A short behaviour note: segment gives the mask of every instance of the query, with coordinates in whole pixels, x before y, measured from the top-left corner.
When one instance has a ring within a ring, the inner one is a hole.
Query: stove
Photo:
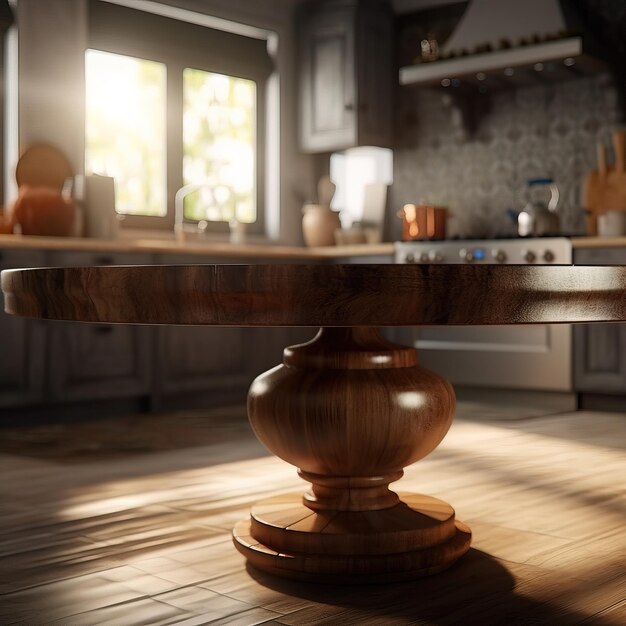
[[[395,243],[395,262],[403,264],[407,263],[426,264],[438,263],[453,264],[571,264],[573,260],[573,253],[570,239],[563,237],[552,237],[548,238],[529,238],[477,240],[413,241]]]
[[[480,389],[486,385],[499,390],[511,390],[540,393],[542,403],[547,392],[553,399],[555,392],[568,408],[575,406],[572,383],[571,362],[572,341],[570,324],[548,325],[537,324],[526,326],[491,326],[425,327],[409,329],[406,339],[412,341],[418,350],[420,364],[440,373],[457,386]],[[395,243],[395,262],[403,264],[481,264],[556,265],[573,263],[572,241],[566,237],[543,238],[424,241],[399,242]]]

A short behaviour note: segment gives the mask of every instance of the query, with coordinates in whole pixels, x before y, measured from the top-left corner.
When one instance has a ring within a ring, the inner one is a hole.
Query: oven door
[[[522,389],[548,391],[569,391],[573,390],[572,373],[572,327],[568,324],[552,324],[554,325],[498,326],[421,327],[414,329],[414,340],[420,364],[439,373],[456,385],[509,389]]]

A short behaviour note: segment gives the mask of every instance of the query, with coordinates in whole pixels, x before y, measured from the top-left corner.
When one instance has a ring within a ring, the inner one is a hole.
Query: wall
[[[456,214],[450,225],[452,235],[485,236],[514,231],[514,225],[503,213],[508,206],[518,211],[522,204],[519,192],[527,178],[549,175],[555,179],[562,191],[563,226],[567,232],[573,233],[583,229],[581,210],[581,188],[585,175],[596,166],[596,143],[600,141],[609,146],[611,130],[623,126],[626,105],[624,60],[626,53],[626,3],[622,0],[566,0],[571,9],[577,12],[587,34],[597,40],[600,50],[615,63],[616,85],[606,76],[540,85],[498,95],[492,99],[490,113],[484,117],[475,137],[465,141],[454,122],[454,116],[442,102],[441,91],[414,87],[400,88],[398,100],[398,139],[395,154],[395,180],[391,193],[389,225],[392,239],[400,237],[400,223],[393,215],[404,203],[425,200],[449,205]],[[425,32],[435,27],[444,39],[457,24],[465,5],[455,0],[392,0],[396,11],[403,14],[398,21],[398,54],[401,65],[411,63],[415,53],[415,44]],[[623,109],[617,104],[621,93]]]
[[[83,173],[84,156],[84,54],[87,38],[87,14],[84,0],[48,0],[44,3],[34,0],[19,0],[16,12],[18,31],[18,100],[19,146],[14,147],[20,152],[27,146],[35,142],[44,141],[58,146],[65,152],[77,173]],[[6,165],[13,172],[18,154],[12,154]]]
[[[21,149],[35,141],[48,141],[60,147],[69,157],[77,173],[83,170],[84,138],[84,54],[87,38],[87,0],[19,0],[17,8],[19,36],[19,136]],[[292,30],[293,12],[298,2],[294,0],[274,0],[270,2],[258,2],[254,0],[165,0],[161,3],[276,32],[279,43],[275,60],[280,80],[280,111],[276,117],[279,129],[280,155],[279,173],[275,183],[278,187],[277,199],[267,212],[274,215],[267,220],[272,228],[271,236],[286,243],[299,243],[301,239],[301,201],[311,186],[313,173],[311,159],[299,153],[297,145],[295,39]],[[16,153],[7,166],[14,169]],[[119,0],[120,4],[133,5],[132,1]]]
[[[391,190],[391,215],[406,202],[425,201],[449,206],[455,216],[450,225],[452,235],[483,237],[514,231],[514,225],[505,215],[505,208],[521,208],[519,193],[526,179],[548,175],[556,181],[562,193],[563,226],[568,233],[580,232],[584,223],[581,205],[581,188],[585,175],[596,166],[596,143],[600,141],[609,146],[611,131],[619,126],[617,91],[608,76],[603,76],[575,80],[554,85],[530,87],[498,95],[493,100],[491,112],[485,116],[474,138],[466,141],[452,119],[451,111],[442,105],[441,90],[406,88],[401,91],[399,121],[401,132],[394,158],[394,184]],[[392,238],[400,238],[399,220],[391,219]]]

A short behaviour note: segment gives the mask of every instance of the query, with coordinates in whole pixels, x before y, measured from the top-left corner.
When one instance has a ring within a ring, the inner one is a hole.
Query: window
[[[88,174],[100,174],[113,177],[116,185],[116,209],[117,213],[154,216],[165,216],[167,212],[166,127],[166,73],[164,64],[89,49],[86,53],[86,130],[85,169]]]
[[[125,224],[130,226],[172,228],[174,223],[174,199],[177,190],[185,185],[196,185],[197,189],[184,198],[185,221],[205,220],[216,227],[233,219],[251,224],[253,233],[262,231],[263,209],[265,84],[272,68],[265,41],[212,29],[95,0],[89,4],[90,47],[86,53],[86,172],[113,176],[116,182],[116,210],[125,215]]]
[[[255,169],[256,84],[252,81],[194,69],[186,68],[183,74],[183,175],[185,184],[205,184],[196,193],[185,197],[184,216],[194,220],[227,221],[234,219],[251,224],[256,220]]]

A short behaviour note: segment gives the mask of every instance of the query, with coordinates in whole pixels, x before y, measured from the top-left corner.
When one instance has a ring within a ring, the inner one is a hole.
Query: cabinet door
[[[122,325],[100,325],[65,322],[49,322],[49,356],[48,360],[49,392],[51,399],[60,401],[107,398],[136,397],[149,394],[151,390],[151,358],[154,330],[149,327]],[[51,264],[61,266],[150,264],[152,259],[151,255],[133,254],[104,254],[88,252],[63,252],[51,254]]]
[[[345,148],[356,145],[357,124],[356,119],[358,105],[355,81],[356,76],[355,41],[355,7],[345,6],[338,7],[324,6],[317,8],[313,2],[300,16],[301,66],[300,106],[301,114],[300,125],[302,150],[309,152],[322,152]]]
[[[157,364],[155,392],[160,396],[183,394],[187,392],[215,392],[236,389],[245,389],[251,378],[250,368],[251,360],[246,353],[247,348],[253,349],[251,336],[256,329],[204,326],[162,326],[157,328]],[[170,265],[209,264],[221,261],[207,256],[173,255],[164,255],[158,258],[158,263]]]
[[[250,382],[245,353],[246,344],[245,339],[246,333],[251,329],[210,327],[167,326],[158,328],[159,367],[158,369],[157,392],[162,395],[219,390],[226,388],[244,388]]]
[[[42,401],[44,392],[45,328],[45,322],[10,316],[0,311],[0,406],[13,406],[37,403]],[[46,256],[43,251],[19,250],[0,250],[0,269],[46,266]]]
[[[626,248],[588,248],[578,249],[574,248],[574,263],[577,265],[626,265]]]
[[[389,3],[378,0],[346,0],[342,2],[309,2],[301,12],[299,21],[300,61],[300,141],[302,150],[313,153],[326,152],[367,145],[389,147],[392,141],[393,95],[397,84],[393,54],[393,15]]]
[[[575,386],[577,391],[626,394],[626,324],[599,324],[579,325],[575,327]]]
[[[283,349],[289,345],[306,341],[312,338],[318,329],[296,328],[241,328],[201,326],[162,326],[157,328],[157,348],[155,394],[161,398],[189,393],[211,393],[213,397],[238,397],[243,403],[249,385],[254,378],[263,372],[281,363]],[[223,258],[206,256],[164,255],[157,258],[157,264],[176,265],[225,263]],[[240,264],[253,264],[259,259],[237,259]],[[286,259],[271,262],[292,262]]]
[[[626,324],[620,323],[592,324],[574,326],[574,369],[576,391],[626,394]],[[575,264],[580,265],[599,265],[626,264],[626,249],[614,248],[575,249]]]
[[[384,1],[365,5],[358,15],[356,37],[357,79],[357,144],[386,147],[390,147],[392,142],[394,114],[393,107],[394,94],[397,88],[397,72],[395,67],[393,49],[393,17],[389,6]]]

